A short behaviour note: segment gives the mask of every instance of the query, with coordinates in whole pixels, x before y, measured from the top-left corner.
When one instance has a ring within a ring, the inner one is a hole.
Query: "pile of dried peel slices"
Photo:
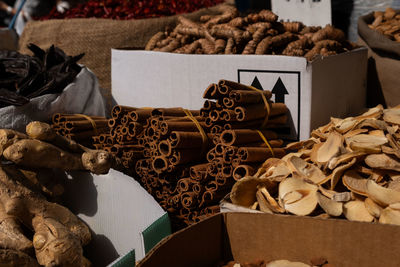
[[[335,217],[344,217],[352,221],[378,222],[400,225],[400,106],[388,109],[378,106],[369,110],[360,116],[343,119],[331,118],[330,123],[313,131],[310,139],[290,144],[286,147],[287,151],[295,151],[286,155],[282,159],[272,158],[267,160],[253,177],[246,177],[240,180],[233,186],[230,196],[233,204],[245,206],[269,213],[291,213],[297,215],[310,215],[324,218]]]

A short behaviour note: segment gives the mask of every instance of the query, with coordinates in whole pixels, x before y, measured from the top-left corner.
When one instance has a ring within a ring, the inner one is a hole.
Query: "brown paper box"
[[[391,267],[400,266],[400,259],[397,250],[400,244],[400,226],[371,223],[352,222],[338,219],[331,219],[327,220],[309,217],[303,217],[288,215],[277,215],[253,213],[221,213],[176,233],[162,240],[138,265],[139,267],[156,266],[214,266],[221,261],[226,262],[232,258],[238,262],[253,261],[259,259],[271,260],[284,259],[309,263],[310,259],[317,257],[324,257],[334,266],[339,267],[375,267],[380,266]]]

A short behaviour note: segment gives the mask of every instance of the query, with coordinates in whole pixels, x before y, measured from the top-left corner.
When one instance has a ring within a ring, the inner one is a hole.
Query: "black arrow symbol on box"
[[[272,90],[272,94],[275,94],[275,102],[278,103],[285,103],[285,94],[289,94],[287,90],[280,77],[279,77],[277,81]]]
[[[260,90],[264,90],[260,82],[257,77],[256,75],[251,85],[252,86]]]

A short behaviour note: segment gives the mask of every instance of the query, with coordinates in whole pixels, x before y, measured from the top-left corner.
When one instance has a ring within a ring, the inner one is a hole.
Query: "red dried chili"
[[[55,7],[48,15],[46,15],[39,20],[78,18],[89,18],[94,17],[98,18],[119,19],[123,20],[132,19],[140,19],[144,18],[168,16],[177,14],[188,13],[195,11],[201,8],[210,7],[225,1],[223,0],[140,0],[89,0],[87,3],[80,4],[64,13],[59,13]]]

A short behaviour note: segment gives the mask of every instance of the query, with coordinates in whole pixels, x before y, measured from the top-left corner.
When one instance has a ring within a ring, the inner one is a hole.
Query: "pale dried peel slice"
[[[373,155],[369,155],[365,158],[365,162],[369,167],[374,168],[389,170],[391,170],[400,171],[400,162],[392,157],[389,156],[385,154],[371,154]]]
[[[386,137],[384,131],[382,130],[372,130],[368,132],[368,135],[371,135],[381,137]]]
[[[351,191],[358,194],[363,196],[367,196],[366,189],[366,185],[368,180],[360,176],[356,171],[352,170],[347,170],[344,174],[342,178],[342,181],[345,186]]]
[[[258,177],[259,177],[266,172],[272,167],[276,165],[277,164],[283,160],[276,158],[268,158],[262,165],[258,170],[256,174],[253,176]]]
[[[288,193],[283,197],[282,202],[285,204],[292,204],[302,199],[303,198],[303,194],[298,191],[293,191]]]
[[[318,150],[317,154],[316,159],[317,162],[323,164],[327,163],[331,158],[338,156],[341,150],[340,150],[343,145],[343,143],[344,139],[342,135],[336,132],[332,132],[328,134],[328,138]]]
[[[318,203],[320,206],[328,215],[333,216],[339,216],[342,214],[343,210],[343,203],[339,202],[337,202],[328,198],[317,192],[317,195]]]
[[[398,178],[397,180],[393,180],[389,182],[387,188],[398,192],[400,193],[400,181]]]
[[[274,212],[269,208],[269,205],[267,201],[259,189],[256,194],[256,198],[259,205],[260,211],[271,214]]]
[[[287,178],[281,182],[279,186],[279,197],[286,211],[298,215],[307,215],[311,213],[316,208],[317,204],[317,200],[316,193],[318,188],[316,185],[310,184],[306,182],[301,179],[295,178]],[[303,197],[295,202],[289,204],[284,202],[285,196],[294,191],[296,191],[302,195]]]
[[[325,141],[327,138],[327,134],[320,132],[322,131],[317,130],[313,130],[311,133],[311,137],[318,139],[322,141]]]
[[[393,154],[398,158],[400,158],[400,146],[395,139],[392,134],[388,133],[386,136],[387,140],[388,138],[389,144],[393,149]],[[386,153],[385,151],[382,152]]]
[[[390,207],[391,209],[398,210],[400,211],[400,202],[395,203],[391,204],[387,207]]]
[[[367,118],[362,120],[356,125],[354,129],[365,128],[370,128],[384,130],[388,130],[386,129],[390,126],[387,123],[381,120],[371,118]]]
[[[269,205],[269,207],[273,212],[278,213],[284,213],[285,211],[285,209],[280,206],[273,197],[269,194],[268,190],[264,187],[259,189],[261,190],[260,191],[266,199]]]
[[[309,191],[316,191],[318,190],[318,186],[308,183],[305,181],[299,178],[289,178],[291,177],[284,179],[279,185],[279,198],[282,199],[288,193],[294,191],[302,190]]]
[[[363,201],[356,200],[354,201],[350,201],[344,204],[343,209],[343,213],[348,220],[353,221],[371,222],[375,219],[374,218],[368,211],[365,206]]]
[[[349,163],[339,166],[334,169],[332,173],[329,177],[331,182],[331,191],[332,189],[333,191],[337,184],[340,180],[344,172],[355,164],[357,159],[355,158],[353,158]]]
[[[383,106],[380,104],[375,107],[370,109],[364,113],[356,117],[357,119],[368,118],[373,118],[377,119],[381,117],[383,113]]]
[[[293,262],[286,260],[274,260],[276,261],[272,261],[266,264],[265,267],[311,267],[310,265],[300,262]]]
[[[283,157],[280,159],[286,162],[287,164],[288,159],[289,159],[294,156],[302,158],[306,157],[309,155],[304,151],[300,151],[302,152],[294,152],[287,154]]]
[[[293,174],[295,172],[306,179],[311,181],[315,184],[320,184],[326,182],[329,178],[325,176],[323,172],[316,166],[307,162],[300,158],[295,156],[292,157],[287,160],[289,168],[293,171],[292,172]]]
[[[315,145],[315,144],[320,143],[319,139],[313,138],[311,138],[306,140],[295,142],[289,143],[285,148],[285,150],[298,150],[304,148],[310,148]]]
[[[378,136],[366,134],[360,134],[344,139],[346,140],[346,144],[354,151],[362,151],[368,153],[379,153],[381,150],[381,146],[387,144],[388,142],[387,138],[384,136]]]
[[[250,208],[250,209],[255,210],[257,210],[257,208],[259,205],[257,201],[255,202],[254,203]]]
[[[284,178],[288,177],[291,173],[291,171],[287,166],[286,162],[282,161],[280,161],[277,165],[270,168],[269,169],[268,171],[260,176],[260,178],[267,178],[274,181],[281,182]]]
[[[389,122],[387,123],[395,124],[399,125],[400,123],[400,109],[387,109],[383,111],[383,117],[384,121]]]
[[[355,127],[355,126],[358,122],[358,120],[352,117],[349,117],[339,121],[336,121],[334,126],[335,128],[338,132],[343,134],[346,133]]]
[[[244,177],[235,183],[232,189],[230,194],[230,198],[233,204],[239,205],[247,207],[251,206],[256,200],[256,197],[257,187],[260,183],[261,179],[254,177]]]
[[[352,194],[349,192],[339,192],[341,193],[337,193],[333,195],[331,199],[338,202],[347,202],[351,200],[352,198]]]
[[[316,193],[316,191],[308,191],[304,190],[300,191],[301,190],[297,191],[303,194],[303,198],[295,202],[290,204],[284,202],[284,206],[285,210],[291,213],[299,216],[303,216],[311,214],[314,211],[318,204]]]
[[[383,209],[383,208],[376,203],[371,199],[370,198],[366,198],[364,201],[364,204],[367,210],[370,214],[376,218],[379,218]]]
[[[391,189],[385,188],[379,185],[372,180],[368,180],[366,188],[366,192],[367,192],[369,198],[370,198],[380,205],[384,207],[397,202],[400,202],[400,192]]]
[[[328,164],[328,168],[333,170],[335,168],[339,165],[341,164],[350,162],[353,158],[355,158],[357,159],[365,155],[366,155],[366,153],[361,151],[353,151],[355,152],[351,152],[343,154],[338,157],[335,157],[330,160]]]
[[[318,150],[325,144],[322,142],[320,143],[319,143],[313,146],[313,148],[311,150],[310,157],[311,161],[318,165],[319,166],[320,166],[322,165],[318,163],[317,159],[318,155]]]
[[[348,138],[356,135],[368,132],[368,129],[356,129],[352,130],[343,135],[344,138]]]
[[[383,209],[380,216],[379,221],[381,223],[389,224],[400,225],[400,211],[398,210],[393,209],[389,207],[388,207],[384,209]]]
[[[323,186],[319,185],[318,188],[319,191],[325,196],[331,199],[332,199],[333,195],[337,193],[338,193],[338,192],[324,188]]]

